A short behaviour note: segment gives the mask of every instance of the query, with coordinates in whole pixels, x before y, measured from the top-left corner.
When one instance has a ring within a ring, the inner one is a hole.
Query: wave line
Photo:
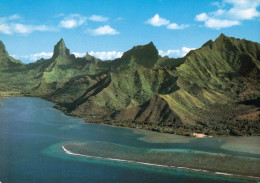
[[[156,164],[144,162],[138,161],[128,160],[113,158],[108,158],[97,156],[86,155],[82,154],[74,153],[68,150],[62,145],[62,147],[65,153],[71,155],[84,157],[91,158],[107,160],[114,161],[122,162],[133,163],[145,165],[149,166],[153,166],[169,168],[173,168],[189,170],[200,172],[209,172],[211,171],[200,169],[198,169],[186,167],[180,167],[169,165]],[[250,178],[259,179],[260,177],[254,176],[250,176],[235,174],[226,173],[222,172],[210,172],[219,175],[230,176],[234,176],[245,177]]]

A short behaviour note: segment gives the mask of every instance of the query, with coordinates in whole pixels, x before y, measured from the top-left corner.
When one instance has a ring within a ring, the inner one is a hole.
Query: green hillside
[[[157,49],[151,41],[148,45],[136,46],[124,53],[122,57],[111,61],[102,61],[87,54],[82,58],[76,58],[66,47],[62,39],[55,45],[52,58],[48,59],[43,59],[31,64],[23,64],[9,56],[2,42],[0,42],[0,95],[5,96],[25,95],[36,96],[56,102],[56,108],[63,110],[66,114],[78,116],[84,118],[87,122],[111,124],[115,125],[147,129],[156,131],[190,135],[194,132],[219,135],[260,135],[259,110],[260,87],[259,83],[260,73],[260,44],[221,35],[214,41],[210,40],[199,49],[191,51],[183,58],[176,59],[160,56]]]

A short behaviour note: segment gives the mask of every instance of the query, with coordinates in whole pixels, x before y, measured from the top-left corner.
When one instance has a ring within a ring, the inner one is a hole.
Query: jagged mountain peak
[[[210,40],[203,44],[202,47],[210,47],[208,48],[213,49],[221,51],[236,51],[237,49],[237,45],[236,43],[238,39],[231,37],[229,37],[225,35],[222,32],[215,40],[215,41]]]
[[[68,48],[67,49],[64,41],[62,38],[61,38],[59,42],[54,46],[53,57],[54,58],[58,57],[59,56],[69,56],[70,54],[70,52]]]
[[[150,42],[145,46],[151,46],[155,47],[154,43],[152,41]]]
[[[124,55],[128,55],[130,54],[132,55],[140,53],[138,52],[143,52],[144,54],[147,53],[155,55],[158,55],[158,51],[154,44],[152,43],[154,42],[150,42],[150,43],[143,45],[134,46],[133,48],[124,53]]]
[[[216,38],[215,43],[219,43],[220,41],[220,43],[224,42],[228,42],[236,38],[230,37],[229,37],[225,35],[222,33],[219,35],[220,36]]]
[[[222,32],[219,36],[219,38],[227,38],[227,36],[223,33]]]
[[[229,37],[225,35],[222,33],[214,40],[216,41],[211,40],[211,39],[207,41],[207,42],[202,45],[202,49],[204,47],[209,47],[211,49],[218,49],[222,48],[227,49],[231,48],[233,43],[235,39],[236,38],[230,37]]]
[[[122,59],[126,60],[133,59],[136,63],[145,67],[153,67],[155,63],[156,63],[159,58],[159,54],[157,49],[153,43],[154,42],[150,42],[150,43],[143,45],[135,46],[131,49],[123,54]]]
[[[65,44],[65,43],[62,37],[58,43],[66,45]]]
[[[158,53],[158,51],[153,42],[152,41],[147,44],[139,46],[135,46],[134,49],[137,50],[139,49],[144,51],[148,51],[149,48],[150,51],[154,51],[154,53]]]

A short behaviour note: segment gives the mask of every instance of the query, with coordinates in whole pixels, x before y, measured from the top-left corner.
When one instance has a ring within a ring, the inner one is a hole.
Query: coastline
[[[108,126],[112,127],[116,127],[128,129],[133,130],[134,132],[138,130],[143,131],[145,131],[153,133],[163,134],[167,136],[168,135],[178,136],[191,138],[192,139],[203,138],[222,137],[248,137],[253,136],[251,137],[257,136],[255,137],[260,136],[260,135],[242,135],[237,136],[233,135],[207,135],[203,133],[194,132],[184,133],[173,133],[165,131],[156,131],[153,129],[145,128],[147,127],[142,128],[142,126],[131,124],[132,125],[125,124],[119,123],[121,124],[114,123],[114,121],[108,122],[109,121],[104,122],[94,121],[89,121],[85,118],[81,116],[73,115],[68,113],[64,110],[63,109],[56,106],[58,103],[49,99],[45,97],[29,95],[23,95],[20,93],[19,92],[20,95],[15,95],[5,96],[1,95],[1,91],[0,93],[0,108],[2,104],[1,101],[1,99],[7,98],[24,97],[41,98],[40,99],[49,101],[50,102],[54,103],[54,105],[50,108],[61,111],[64,115],[78,118],[84,120],[85,123],[90,124],[96,124]],[[171,139],[170,141],[158,142],[159,143],[171,143]],[[157,144],[157,140],[149,140],[146,142],[156,142]],[[140,138],[141,140],[146,141],[146,139],[141,137]],[[136,133],[139,134],[139,132]],[[141,133],[142,135],[144,134],[142,133]]]
[[[172,139],[168,140],[164,140],[159,142],[155,139],[156,140],[146,138],[147,135],[146,132],[158,134],[160,134],[165,137],[170,136],[177,136],[184,137],[188,138],[187,142],[193,139],[200,138],[210,138],[214,136],[209,136],[202,133],[190,133],[189,135],[185,134],[177,134],[173,133],[156,131],[149,129],[140,128],[140,126],[126,126],[114,124],[107,123],[101,122],[96,122],[88,121],[83,117],[75,115],[72,115],[68,113],[61,108],[59,108],[55,107],[57,103],[47,98],[42,97],[38,96],[24,95],[8,95],[10,96],[4,95],[6,96],[1,95],[1,91],[0,94],[0,108],[2,104],[1,101],[1,99],[7,98],[24,97],[32,97],[39,98],[43,100],[46,100],[50,102],[53,102],[54,104],[52,107],[53,109],[61,111],[64,115],[78,118],[83,119],[85,123],[90,124],[96,124],[113,127],[129,129],[134,131],[134,133],[138,134],[145,135],[144,137],[140,137],[140,140],[153,143],[172,143],[177,141]],[[144,133],[141,132],[141,133],[137,131],[143,131]]]

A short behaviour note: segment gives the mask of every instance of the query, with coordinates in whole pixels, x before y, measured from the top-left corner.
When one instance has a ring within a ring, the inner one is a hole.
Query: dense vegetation
[[[259,83],[260,75],[260,44],[245,40],[236,39],[222,34],[214,41],[209,41],[200,48],[189,53],[183,58],[176,59],[160,56],[157,49],[152,42],[146,45],[134,47],[130,50],[124,53],[122,57],[111,61],[102,61],[87,54],[82,58],[76,58],[66,47],[62,39],[55,45],[53,57],[49,59],[42,59],[30,64],[24,64],[9,56],[2,42],[0,40],[0,96],[36,96],[56,102],[56,108],[63,110],[66,114],[78,116],[84,118],[87,122],[111,124],[115,125],[147,129],[156,131],[190,135],[194,132],[200,132],[208,134],[227,135],[260,135],[260,113],[259,109],[260,87]]]

